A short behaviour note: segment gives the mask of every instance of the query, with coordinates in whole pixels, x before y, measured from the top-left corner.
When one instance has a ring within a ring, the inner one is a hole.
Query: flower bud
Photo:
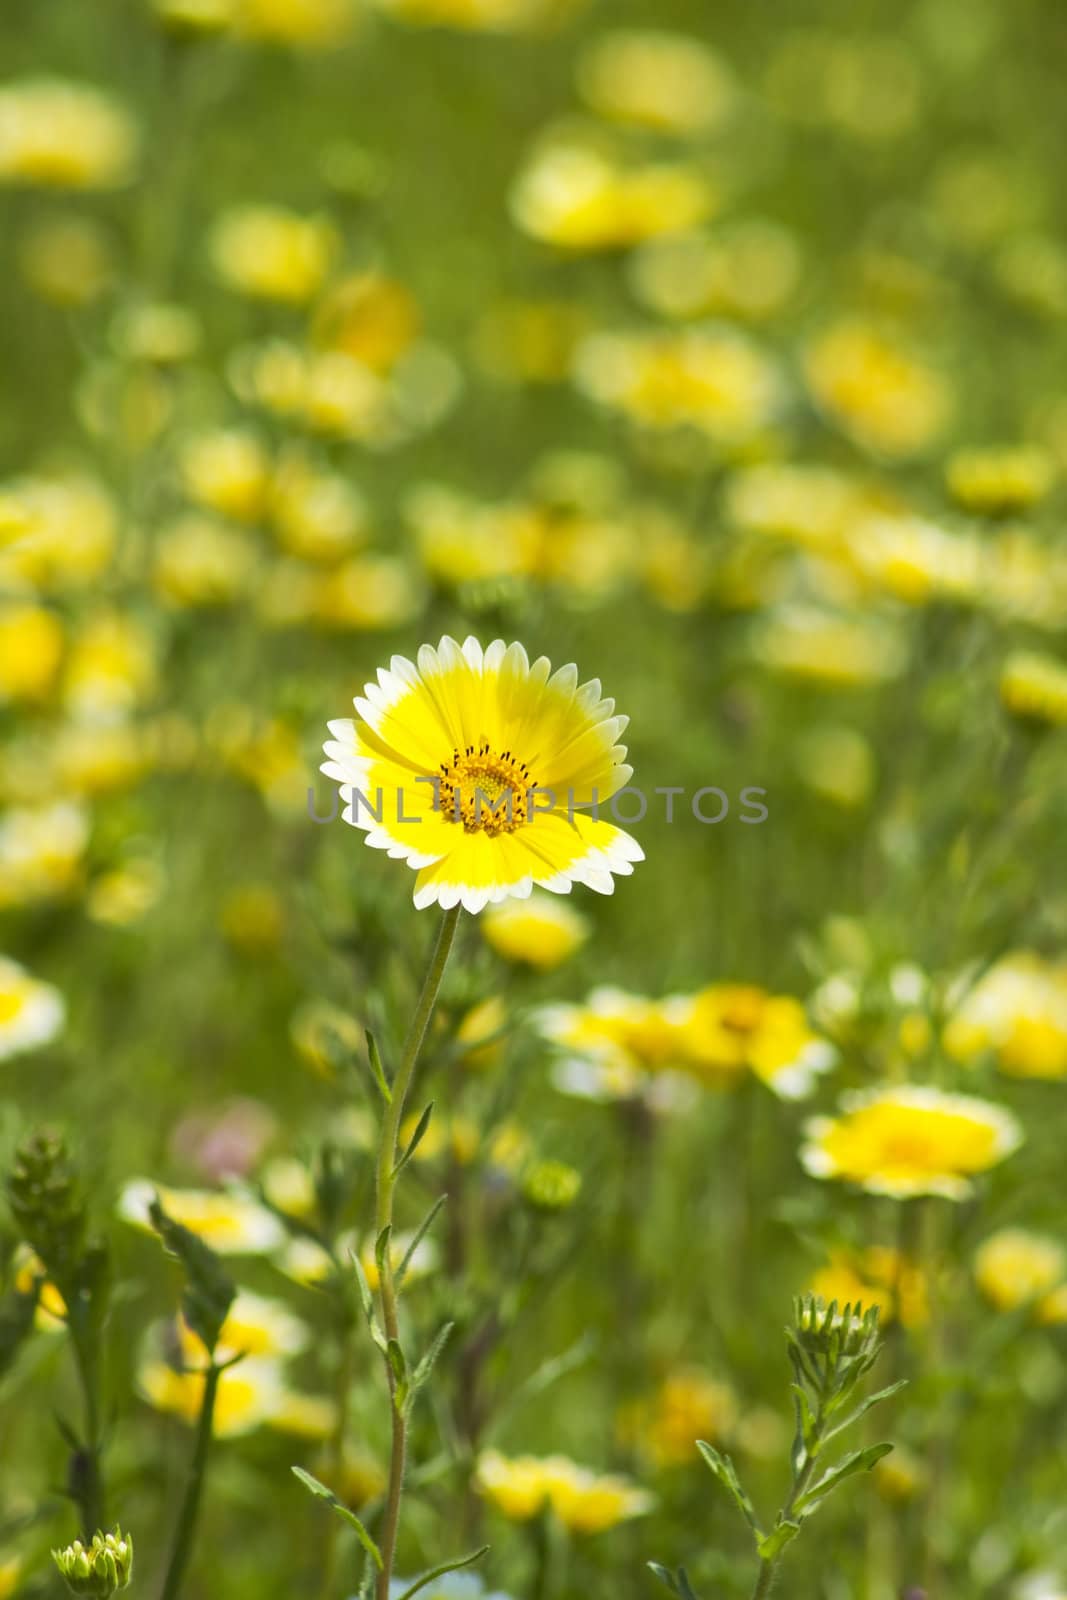
[[[577,1198],[581,1187],[581,1175],[577,1170],[559,1161],[547,1160],[535,1163],[526,1173],[523,1183],[523,1195],[527,1202],[536,1209],[544,1211],[562,1211],[570,1208]]]
[[[132,1536],[122,1534],[117,1527],[113,1533],[95,1533],[88,1548],[78,1539],[65,1549],[52,1551],[56,1565],[72,1593],[106,1599],[128,1586],[132,1575],[133,1557]]]

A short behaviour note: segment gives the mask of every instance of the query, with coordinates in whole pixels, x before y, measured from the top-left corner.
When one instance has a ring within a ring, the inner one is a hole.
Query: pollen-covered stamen
[[[497,754],[485,739],[476,747],[472,745],[454,751],[450,762],[441,764],[435,806],[447,820],[461,823],[467,833],[483,831],[492,836],[514,831],[529,820],[528,794],[535,786],[528,766],[508,750]]]

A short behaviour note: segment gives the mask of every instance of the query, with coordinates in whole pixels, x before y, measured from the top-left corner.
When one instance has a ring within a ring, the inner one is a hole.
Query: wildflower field
[[[161,1600],[866,1600],[1063,1600],[1067,1593],[1067,856],[1067,224],[1061,172],[1067,15],[1050,0],[794,0],[780,8],[689,0],[3,0],[0,55],[0,1598],[120,1593]]]

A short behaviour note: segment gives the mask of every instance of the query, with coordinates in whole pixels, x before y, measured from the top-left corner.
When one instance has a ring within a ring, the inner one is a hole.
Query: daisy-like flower
[[[531,663],[522,644],[495,641],[485,649],[471,637],[462,646],[446,636],[437,647],[422,646],[415,664],[397,655],[354,702],[358,718],[331,722],[322,772],[340,782],[344,820],[366,832],[367,843],[416,869],[415,904],[480,912],[487,904],[530,895],[533,885],[565,894],[575,882],[609,895],[615,875],[629,875],[644,853],[633,838],[596,814],[632,773],[618,740],[626,725],[595,679],[581,686],[573,664],[553,673],[545,656]]]
[[[975,1280],[983,1295],[997,1310],[1009,1312],[1028,1305],[1039,1323],[1050,1324],[1067,1322],[1067,1250],[1057,1238],[1018,1228],[1005,1228],[989,1236],[977,1250],[974,1260]]]
[[[165,1211],[170,1217],[195,1233],[220,1254],[253,1254],[268,1253],[280,1247],[285,1237],[284,1228],[274,1214],[249,1196],[237,1190],[221,1191],[163,1188],[146,1179],[132,1179],[119,1196],[118,1213],[125,1220],[147,1231],[153,1231],[149,1215],[150,1202],[158,1195]]]
[[[48,1044],[59,1032],[63,1025],[65,1010],[63,999],[55,987],[34,978],[17,963],[5,957],[0,957],[0,1060],[19,1052]]]
[[[600,1532],[632,1517],[641,1515],[652,1509],[653,1497],[626,1479],[615,1475],[598,1475],[563,1456],[509,1458],[494,1450],[483,1452],[478,1461],[476,1483],[480,1492],[510,1520],[525,1521],[537,1515],[547,1506],[571,1532],[590,1533]]]
[[[1021,1145],[1023,1134],[1016,1120],[1004,1107],[976,1098],[944,1093],[930,1086],[900,1085],[885,1089],[846,1095],[841,1102],[841,1116],[810,1119],[800,1159],[811,1176],[847,1180],[870,1192],[903,1199],[921,1195],[940,1195],[957,1201],[971,1194],[973,1177],[999,1163]]]

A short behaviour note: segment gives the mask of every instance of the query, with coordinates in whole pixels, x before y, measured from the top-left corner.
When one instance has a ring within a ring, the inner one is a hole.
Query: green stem
[[[223,1369],[212,1361],[207,1370],[197,1427],[196,1440],[174,1538],[170,1560],[160,1600],[177,1600],[192,1550],[213,1428],[213,1418],[219,1381]]]
[[[376,1175],[376,1237],[392,1225],[399,1137],[404,1107],[453,943],[461,909],[459,905],[443,914],[430,963],[412,1022],[410,1026],[382,1124]],[[379,1545],[383,1563],[376,1579],[376,1600],[388,1600],[396,1548],[406,1455],[406,1420],[403,1410],[395,1404],[396,1378],[392,1366],[386,1361],[392,1416],[392,1433],[387,1497]],[[390,1246],[383,1254],[379,1289],[384,1332],[388,1341],[397,1341],[399,1332],[396,1291],[393,1277]]]
[[[84,1538],[88,1540],[105,1526],[105,1502],[102,1466],[102,1443],[100,1419],[99,1367],[92,1341],[72,1327],[71,1332],[74,1354],[83,1395],[85,1414],[85,1443],[78,1466],[76,1497],[80,1510]]]
[[[795,1506],[807,1488],[814,1470],[820,1442],[825,1423],[820,1405],[815,1421],[812,1450],[805,1450],[803,1461],[795,1472],[792,1486],[787,1500],[780,1514],[781,1521],[792,1521]],[[777,1556],[769,1560],[762,1558],[755,1588],[751,1600],[761,1600],[769,1594],[782,1556]]]

